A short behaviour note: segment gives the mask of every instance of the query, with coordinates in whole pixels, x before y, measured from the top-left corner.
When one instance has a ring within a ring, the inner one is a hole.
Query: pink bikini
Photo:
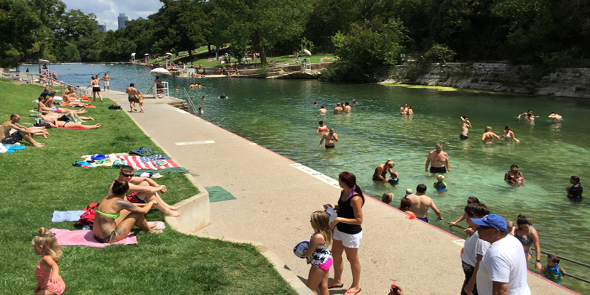
[[[54,283],[50,282],[51,271],[48,271],[42,268],[40,264],[41,260],[40,260],[36,268],[36,278],[39,284],[41,290],[46,290],[55,294],[60,295],[64,292],[65,288],[65,284],[61,277],[59,277],[58,282]]]

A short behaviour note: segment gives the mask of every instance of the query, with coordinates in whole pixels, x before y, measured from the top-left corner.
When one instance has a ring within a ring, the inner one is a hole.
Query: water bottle
[[[82,228],[82,230],[91,230],[90,226],[88,225],[84,225]]]

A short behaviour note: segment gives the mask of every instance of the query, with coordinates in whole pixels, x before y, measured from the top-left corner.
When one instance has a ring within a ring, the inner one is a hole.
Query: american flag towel
[[[168,168],[179,167],[177,164],[170,160],[160,160],[145,162],[143,162],[140,156],[120,156],[119,158],[123,160],[127,165],[132,166],[134,170],[147,169],[153,169],[155,170],[164,168]]]

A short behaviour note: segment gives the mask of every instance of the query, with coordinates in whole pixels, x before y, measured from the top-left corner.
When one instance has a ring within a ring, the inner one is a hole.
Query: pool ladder
[[[190,97],[190,96],[186,90],[186,88],[183,88],[184,95],[185,97],[185,101],[186,101],[189,108],[189,111],[193,114],[197,115],[198,114],[198,110],[194,104],[193,100]]]

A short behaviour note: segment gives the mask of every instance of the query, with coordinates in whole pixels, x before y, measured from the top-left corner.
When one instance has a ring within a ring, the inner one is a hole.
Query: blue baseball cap
[[[503,232],[507,231],[507,227],[505,219],[501,216],[496,214],[489,214],[480,219],[471,219],[473,223],[474,223],[480,226],[485,226],[494,228],[499,230]]]

